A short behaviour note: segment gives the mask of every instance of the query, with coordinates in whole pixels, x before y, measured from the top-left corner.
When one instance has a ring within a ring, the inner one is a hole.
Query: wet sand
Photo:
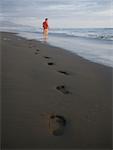
[[[105,149],[103,148],[111,149],[112,145],[112,72],[112,68],[93,63],[65,50],[47,45],[47,44],[32,40],[27,40],[10,33],[1,33],[1,55],[2,61],[1,65],[2,73],[2,87],[1,85],[2,100],[2,149],[47,149],[73,149],[77,148],[82,149],[82,148],[91,149]],[[63,116],[66,120],[66,124],[63,136],[55,136],[50,133],[48,121],[48,115],[54,114]]]

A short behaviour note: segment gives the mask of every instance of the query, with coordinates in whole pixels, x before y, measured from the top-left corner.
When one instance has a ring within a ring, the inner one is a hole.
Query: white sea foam
[[[72,51],[72,52],[77,54],[84,58],[97,63],[103,64],[108,66],[113,67],[113,28],[89,28],[91,29],[86,28],[82,29],[78,28],[69,28],[60,28],[62,29],[57,28],[55,29],[50,29],[49,32],[49,36],[48,43],[53,45],[56,46]],[[32,39],[43,40],[42,33],[42,29],[40,28],[36,28],[36,26],[29,26],[24,23],[23,24],[19,24],[19,22],[11,22],[8,20],[6,21],[2,21],[2,23],[0,27],[0,31],[7,31],[19,33],[19,35],[23,36],[27,38]]]

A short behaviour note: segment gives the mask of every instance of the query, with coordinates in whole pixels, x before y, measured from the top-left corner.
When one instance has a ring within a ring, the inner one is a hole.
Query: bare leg
[[[46,29],[43,31],[44,41],[47,42],[48,36],[48,29]]]

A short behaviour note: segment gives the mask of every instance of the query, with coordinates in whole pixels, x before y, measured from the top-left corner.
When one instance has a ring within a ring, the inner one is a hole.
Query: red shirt
[[[48,29],[48,22],[46,21],[43,22],[43,27],[44,29]]]

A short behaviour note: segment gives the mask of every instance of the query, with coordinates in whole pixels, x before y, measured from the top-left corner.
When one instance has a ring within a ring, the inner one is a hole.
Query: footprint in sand
[[[65,75],[69,75],[69,73],[65,71],[59,70],[58,72]]]
[[[37,52],[41,50],[37,49],[36,49]]]
[[[35,52],[35,56],[36,55],[40,53]]]
[[[50,59],[52,57],[46,56],[43,57],[46,59]]]
[[[35,55],[40,54],[38,52],[41,50],[37,49],[36,50]]]
[[[56,136],[60,136],[64,134],[64,130],[67,123],[65,118],[63,116],[57,115],[51,115],[48,117],[49,125],[49,130],[52,135]]]
[[[67,121],[65,117],[61,115],[57,115],[56,113],[44,112],[46,113],[42,113],[41,116],[42,117],[46,119],[47,119],[47,124],[48,122],[47,126],[48,124],[48,129],[51,134],[55,136],[60,136],[64,134],[64,131],[66,127],[67,123]]]
[[[70,94],[70,91],[67,90],[65,85],[59,85],[61,86],[57,86],[56,89],[64,94]]]
[[[56,65],[52,62],[48,62],[48,65],[53,66],[51,65]]]

